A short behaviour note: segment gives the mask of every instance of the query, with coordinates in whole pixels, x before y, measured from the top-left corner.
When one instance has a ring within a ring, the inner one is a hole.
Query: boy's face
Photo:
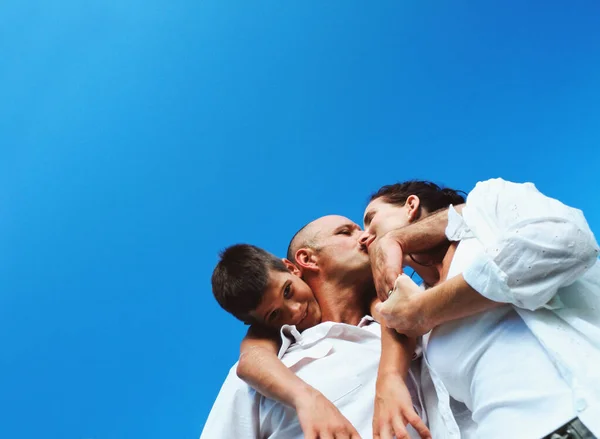
[[[316,325],[321,322],[321,309],[311,289],[300,277],[300,273],[296,267],[291,267],[292,272],[283,272],[270,270],[270,282],[261,302],[257,308],[250,313],[257,321],[266,326],[277,329],[286,324],[295,325],[300,331]]]

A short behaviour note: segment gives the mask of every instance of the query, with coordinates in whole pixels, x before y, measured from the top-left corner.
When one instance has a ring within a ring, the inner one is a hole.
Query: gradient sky
[[[411,178],[429,179],[468,192],[477,181],[500,176],[513,181],[533,181],[542,191],[584,211],[593,230],[600,235],[599,179],[600,153],[600,3],[596,1],[494,1],[412,2],[395,0],[363,1],[96,0],[28,1],[7,0],[0,5],[0,409],[0,438],[66,439],[197,438],[225,375],[236,359],[245,327],[220,309],[211,295],[210,276],[220,249],[237,242],[251,242],[282,256],[293,233],[308,221],[325,214],[338,213],[360,222],[368,195],[382,185]]]

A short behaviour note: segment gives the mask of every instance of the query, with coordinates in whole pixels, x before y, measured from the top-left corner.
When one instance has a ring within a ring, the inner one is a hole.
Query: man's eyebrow
[[[348,226],[347,224],[342,224],[344,225],[341,225],[337,227],[333,230],[333,233],[334,235],[338,232],[344,229],[345,228],[349,227]]]
[[[364,222],[365,226],[370,224],[371,221],[376,212],[375,210],[371,210],[365,214],[363,222]]]
[[[338,232],[344,229],[351,229],[360,228],[358,225],[352,222],[348,222],[335,228],[333,232],[334,235]]]

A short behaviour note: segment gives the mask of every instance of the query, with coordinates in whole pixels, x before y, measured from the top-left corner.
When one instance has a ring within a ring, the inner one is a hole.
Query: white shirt
[[[577,416],[571,402],[571,391],[540,344],[511,305],[503,305],[492,310],[446,323],[435,328],[430,335],[426,348],[426,354],[431,373],[437,375],[452,397],[466,405],[476,425],[475,437],[490,439],[498,438],[525,439],[540,438]],[[473,238],[461,240],[453,258],[448,277],[453,277],[463,271],[483,250],[479,242]]]
[[[574,412],[596,436],[600,436],[600,268],[598,245],[582,213],[542,194],[531,183],[517,184],[498,179],[478,183],[469,195],[461,217],[451,208],[446,236],[453,241],[474,237],[484,249],[462,272],[464,278],[476,291],[492,300],[512,305],[541,346],[570,389],[570,401]],[[435,371],[424,368],[423,389],[432,434],[436,439],[462,437],[455,415],[450,408],[450,395]]]
[[[358,326],[332,322],[325,322],[299,333],[294,326],[283,326],[282,331],[282,345],[279,355],[283,362],[287,366],[306,382],[324,394],[356,428],[362,438],[371,438],[376,380],[381,351],[380,326],[369,317],[365,317]],[[260,395],[237,377],[233,367],[223,385],[206,422],[201,439],[233,438],[246,439],[299,439],[304,438],[295,410]],[[407,384],[414,401],[420,401],[421,397],[416,385],[415,370],[410,370]],[[419,434],[408,425],[410,437],[419,438]],[[421,418],[425,416],[420,407],[415,407]]]

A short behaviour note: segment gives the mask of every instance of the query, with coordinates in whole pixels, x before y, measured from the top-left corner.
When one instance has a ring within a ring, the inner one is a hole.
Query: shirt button
[[[576,411],[580,412],[586,409],[587,408],[587,404],[585,400],[582,398],[580,398],[575,401],[575,407]]]

